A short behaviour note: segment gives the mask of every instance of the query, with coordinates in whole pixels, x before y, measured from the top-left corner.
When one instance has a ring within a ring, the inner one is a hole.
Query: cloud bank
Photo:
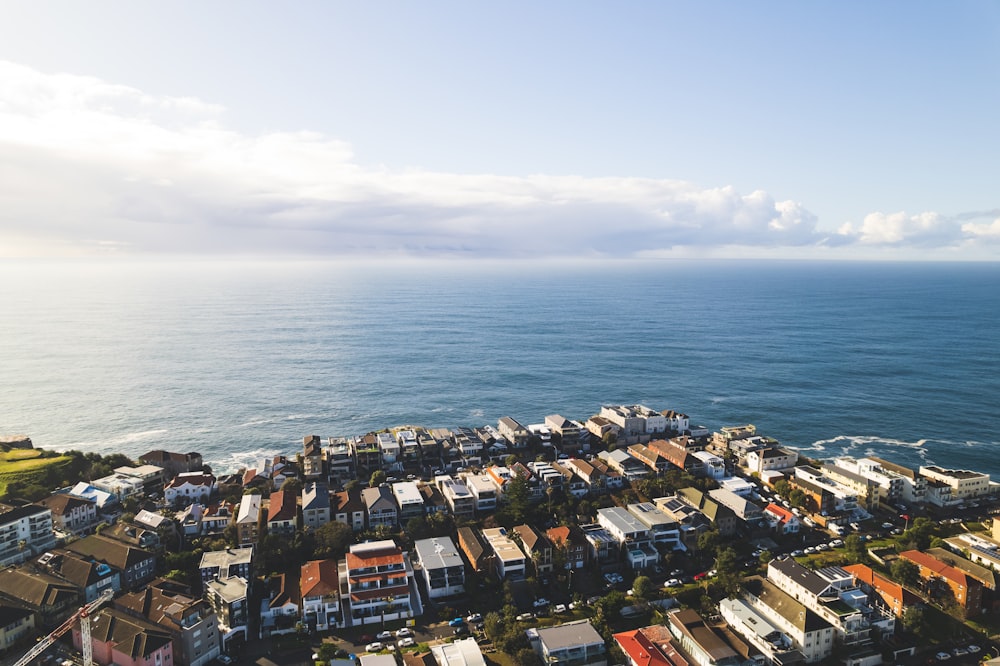
[[[763,190],[742,194],[731,187],[703,188],[688,182],[639,178],[591,178],[545,175],[509,176],[456,174],[360,165],[346,142],[312,132],[279,132],[249,137],[224,126],[224,108],[195,99],[165,97],[83,76],[43,73],[11,62],[0,63],[0,256],[22,253],[77,254],[109,252],[303,254],[371,255],[384,253],[512,257],[647,256],[708,252],[721,247],[754,250],[866,247],[961,248],[973,244],[1000,244],[1000,210],[946,217],[935,213],[871,213],[859,225],[847,224],[835,231],[819,230],[816,216],[796,201],[778,200]]]

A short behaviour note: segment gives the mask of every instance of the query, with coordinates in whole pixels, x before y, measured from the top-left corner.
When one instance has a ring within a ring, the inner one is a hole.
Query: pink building
[[[160,627],[123,613],[114,609],[104,609],[91,617],[91,636],[94,662],[103,666],[114,664],[121,666],[160,666],[173,664],[173,648],[170,634]],[[73,628],[73,645],[78,650],[83,650],[79,624]]]

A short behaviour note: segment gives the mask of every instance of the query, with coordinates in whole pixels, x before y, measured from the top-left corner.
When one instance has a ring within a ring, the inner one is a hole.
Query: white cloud
[[[347,143],[313,132],[289,132],[247,136],[223,125],[224,108],[195,99],[160,97],[86,76],[46,74],[16,64],[0,62],[0,223],[0,248],[17,240],[34,253],[40,245],[86,253],[111,248],[118,252],[454,253],[508,256],[579,255],[652,256],[696,252],[698,248],[773,248],[947,242],[998,234],[973,222],[961,227],[933,213],[918,215],[872,213],[857,230],[848,225],[832,236],[817,230],[817,217],[796,201],[778,201],[762,190],[743,195],[731,187],[703,188],[688,182],[639,178],[590,178],[544,175],[508,177],[369,167],[358,164]]]

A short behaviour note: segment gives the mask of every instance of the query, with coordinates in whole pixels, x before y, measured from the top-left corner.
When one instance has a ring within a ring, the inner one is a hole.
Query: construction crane
[[[107,588],[98,598],[82,607],[55,630],[43,638],[30,650],[11,666],[25,666],[45,651],[59,638],[72,628],[76,621],[80,620],[81,638],[85,666],[93,666],[93,659],[90,626],[90,614],[95,611],[102,605],[113,598],[115,591],[111,588]]]

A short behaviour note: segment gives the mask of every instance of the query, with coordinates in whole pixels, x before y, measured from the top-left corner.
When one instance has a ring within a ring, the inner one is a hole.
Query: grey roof
[[[228,548],[225,550],[204,552],[199,567],[200,569],[211,568],[218,568],[222,570],[235,565],[251,563],[253,554],[253,547],[245,547],[241,548]]]
[[[329,489],[326,484],[319,482],[313,482],[305,485],[302,491],[302,510],[330,509],[330,500]]]
[[[206,586],[228,604],[247,597],[248,587],[247,581],[239,577],[229,577],[222,579],[209,581]]]
[[[556,626],[536,629],[537,635],[548,651],[553,651],[578,646],[597,644],[604,644],[604,640],[587,619]]]
[[[798,563],[794,558],[789,557],[782,560],[775,559],[770,562],[768,566],[775,569],[783,574],[814,595],[819,595],[830,586],[828,580]]]
[[[770,581],[762,580],[757,596],[764,604],[801,631],[812,632],[832,628],[832,625],[814,612],[781,590]]]
[[[418,540],[414,542],[414,549],[418,560],[424,568],[430,570],[451,567],[464,567],[464,563],[453,541],[447,536],[438,537]]]

